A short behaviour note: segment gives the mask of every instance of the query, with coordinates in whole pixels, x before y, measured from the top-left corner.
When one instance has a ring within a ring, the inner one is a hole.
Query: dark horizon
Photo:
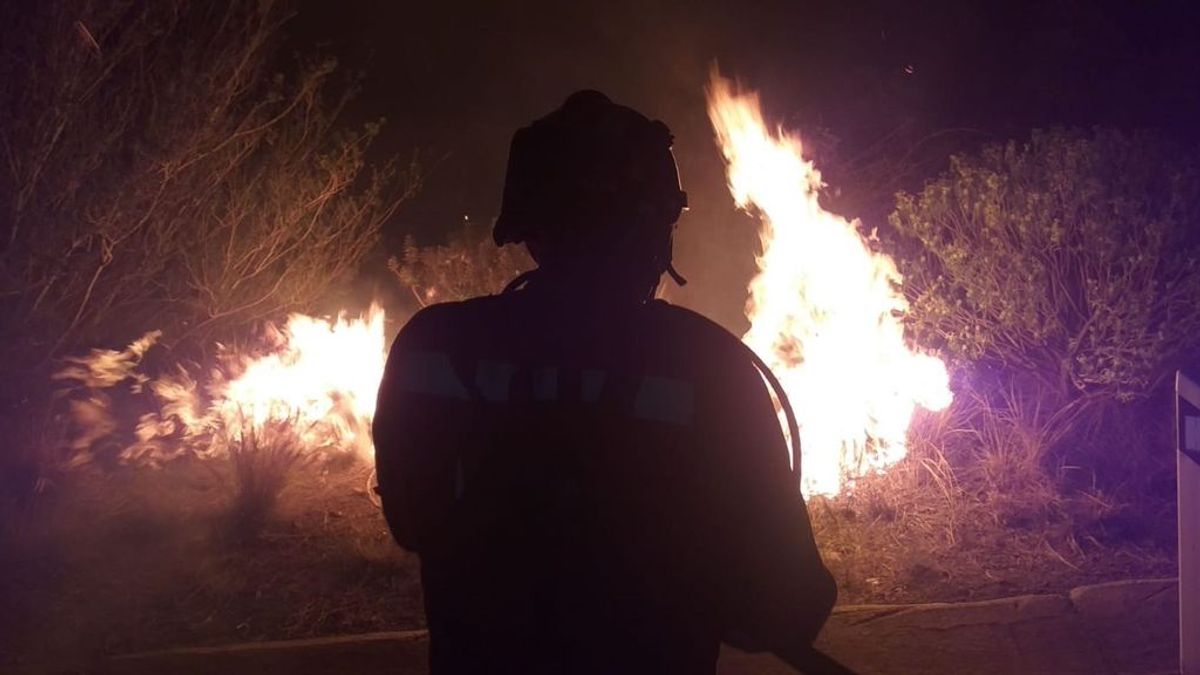
[[[677,242],[679,268],[695,282],[673,298],[736,323],[755,245],[755,225],[734,212],[704,107],[704,87],[713,64],[760,93],[769,116],[815,140],[818,152],[845,161],[906,151],[927,135],[951,130],[944,144],[929,146],[915,174],[881,187],[912,189],[944,167],[946,154],[988,141],[1027,138],[1031,129],[1059,126],[1153,127],[1184,143],[1196,142],[1200,101],[1200,12],[1186,2],[1082,2],[973,4],[928,1],[911,6],[888,2],[834,3],[761,2],[735,8],[719,2],[680,3],[580,2],[341,4],[305,0],[290,30],[299,52],[316,45],[340,58],[343,68],[366,72],[354,116],[388,118],[377,152],[419,157],[427,176],[420,192],[402,207],[385,230],[385,248],[393,248],[404,234],[435,242],[465,218],[489,225],[497,211],[508,143],[513,131],[557,106],[572,91],[591,87],[668,124],[676,136],[676,154],[692,206],[681,222]],[[858,194],[866,188],[822,155],[817,161],[833,191],[845,193],[832,207],[848,217],[862,217],[868,228],[882,225],[888,206]]]

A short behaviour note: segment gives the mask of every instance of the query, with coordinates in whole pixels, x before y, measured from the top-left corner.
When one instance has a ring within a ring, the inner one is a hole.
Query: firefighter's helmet
[[[498,245],[536,240],[553,243],[554,247],[585,250],[618,239],[666,248],[653,256],[663,271],[670,271],[670,232],[688,201],[682,189],[671,148],[673,137],[665,124],[614,102],[598,91],[584,90],[571,95],[559,109],[516,132],[511,143],[501,209],[492,234]]]

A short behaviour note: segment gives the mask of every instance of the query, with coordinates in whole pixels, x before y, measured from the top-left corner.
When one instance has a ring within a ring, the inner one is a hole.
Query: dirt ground
[[[225,463],[188,460],[156,470],[120,469],[79,474],[59,483],[23,515],[0,549],[0,596],[5,598],[0,620],[0,663],[71,659],[189,645],[200,646],[250,640],[285,639],[423,627],[417,560],[392,543],[380,513],[367,497],[367,469],[359,465],[326,470],[298,468],[261,534],[250,540],[233,536],[229,525],[230,475]],[[854,498],[810,500],[814,527],[828,564],[839,581],[842,604],[976,600],[1026,593],[1063,592],[1075,586],[1109,580],[1174,575],[1173,553],[1161,539],[1107,540],[1090,532],[1053,533],[1042,523],[1007,522],[943,523],[944,519],[970,519],[981,514],[915,513],[879,505],[866,490]]]

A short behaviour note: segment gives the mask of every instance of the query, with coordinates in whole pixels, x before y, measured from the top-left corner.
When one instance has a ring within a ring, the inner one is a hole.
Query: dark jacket
[[[695,313],[660,302],[609,310],[528,290],[426,308],[413,317],[393,344],[379,396],[374,431],[379,482],[386,518],[398,543],[420,554],[433,673],[714,673],[720,640],[748,650],[782,651],[811,642],[827,617],[837,592],[813,542],[808,515],[791,473],[785,442],[765,384],[732,335]]]

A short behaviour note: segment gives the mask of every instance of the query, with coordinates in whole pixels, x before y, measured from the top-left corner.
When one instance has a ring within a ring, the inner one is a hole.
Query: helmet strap
[[[681,275],[674,267],[673,263],[668,263],[666,271],[677,285],[681,287],[685,286],[688,283],[686,278]]]

